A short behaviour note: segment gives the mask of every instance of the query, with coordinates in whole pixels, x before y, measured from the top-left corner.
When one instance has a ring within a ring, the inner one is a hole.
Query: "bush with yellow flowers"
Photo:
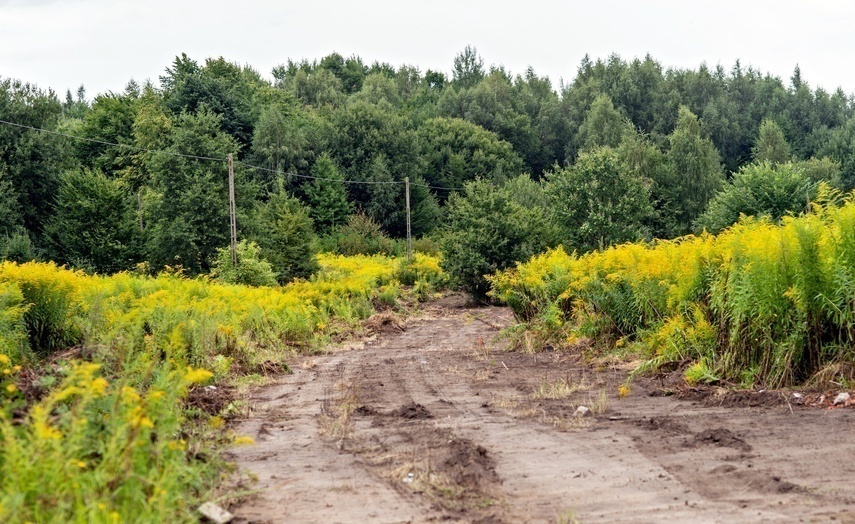
[[[694,363],[687,376],[691,382],[727,379],[746,385],[758,384],[773,387],[803,382],[830,365],[855,359],[855,196],[844,199],[825,187],[811,213],[798,217],[785,217],[779,224],[766,219],[745,218],[718,235],[689,236],[670,241],[624,244],[582,255],[568,254],[559,247],[490,277],[493,297],[509,304],[530,329],[548,330],[557,341],[581,336],[595,337],[612,347],[626,343],[647,358],[641,370],[653,369],[670,362]]]
[[[125,273],[96,277],[47,263],[0,263],[0,522],[198,522],[193,508],[214,488],[223,464],[215,448],[249,441],[222,431],[223,419],[186,408],[185,399],[193,388],[228,379],[235,373],[251,371],[257,364],[324,341],[332,325],[354,326],[372,312],[377,299],[395,300],[404,290],[395,277],[401,263],[391,257],[320,255],[321,270],[311,279],[279,287],[253,287],[220,283],[203,278],[188,279],[173,271],[153,277]],[[438,266],[435,259],[419,258],[426,279],[442,279],[430,269]]]

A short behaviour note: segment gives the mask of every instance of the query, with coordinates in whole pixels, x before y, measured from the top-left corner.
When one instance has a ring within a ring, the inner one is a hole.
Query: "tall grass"
[[[595,337],[608,346],[630,345],[646,357],[643,369],[655,368],[669,362],[694,362],[708,380],[718,377],[743,383],[773,387],[803,382],[829,364],[852,360],[855,329],[855,202],[848,200],[839,205],[832,203],[814,206],[812,214],[784,218],[780,225],[764,219],[747,218],[716,236],[706,234],[665,241],[621,245],[579,256],[569,255],[560,248],[539,255],[513,269],[490,276],[493,296],[508,303],[530,328],[539,330],[554,338]]]
[[[350,329],[370,314],[379,296],[395,298],[403,289],[396,279],[398,274],[416,274],[414,282],[436,283],[442,280],[436,259],[421,257],[411,267],[389,256],[319,256],[321,270],[314,278],[281,287],[246,287],[166,274],[150,277],[123,273],[111,276],[91,276],[47,263],[0,263],[0,522],[197,522],[194,508],[217,484],[223,464],[217,457],[216,448],[235,439],[220,429],[223,419],[186,408],[184,400],[193,388],[253,371],[268,360],[277,360],[293,349],[310,349],[338,330]]]

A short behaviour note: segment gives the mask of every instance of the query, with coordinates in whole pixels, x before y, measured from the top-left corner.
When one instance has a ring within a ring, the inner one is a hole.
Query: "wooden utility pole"
[[[234,184],[234,178],[233,155],[229,153],[228,158],[229,194],[230,216],[230,246],[233,265],[237,266],[236,241],[237,243],[236,226],[236,210]]]
[[[407,258],[408,262],[412,262],[412,249],[411,226],[410,194],[409,177],[405,177],[405,182],[406,204],[406,223],[407,245]]]

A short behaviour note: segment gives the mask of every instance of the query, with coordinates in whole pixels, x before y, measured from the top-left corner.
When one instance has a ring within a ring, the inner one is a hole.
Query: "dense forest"
[[[0,237],[0,255],[9,260],[48,259],[101,274],[141,267],[153,272],[170,265],[195,275],[218,268],[218,251],[230,244],[226,155],[235,154],[238,235],[246,256],[267,260],[279,282],[312,274],[314,251],[395,251],[395,240],[406,233],[403,179],[410,179],[414,236],[426,238],[424,248],[441,245],[446,268],[471,291],[481,295],[488,289],[481,276],[560,244],[581,252],[637,239],[670,238],[701,230],[718,231],[734,223],[741,214],[780,216],[803,212],[823,183],[846,192],[855,186],[855,105],[851,95],[811,88],[797,67],[789,81],[740,65],[678,69],[665,67],[652,57],[628,61],[616,55],[594,61],[584,58],[571,83],[556,86],[530,69],[517,75],[500,66],[486,67],[475,49],[468,46],[454,58],[452,74],[330,55],[314,61],[288,62],[273,69],[271,83],[256,70],[218,58],[199,62],[185,55],[176,58],[156,84],[129,82],[123,92],[99,94],[89,101],[83,88],[64,96],[12,79],[0,79]]]

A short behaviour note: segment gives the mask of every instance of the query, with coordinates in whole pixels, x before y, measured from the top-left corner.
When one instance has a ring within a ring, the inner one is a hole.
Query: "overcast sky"
[[[0,76],[20,79],[61,93],[84,84],[90,97],[109,90],[121,91],[130,79],[155,81],[182,51],[198,61],[219,56],[254,67],[269,78],[270,68],[289,59],[319,58],[335,50],[345,56],[359,54],[367,64],[376,60],[450,72],[454,56],[468,43],[476,47],[487,64],[503,64],[515,74],[532,65],[538,74],[549,76],[556,87],[560,78],[570,82],[584,54],[603,59],[614,51],[626,59],[650,54],[664,66],[696,68],[701,62],[730,68],[736,59],[788,81],[797,63],[809,85],[855,93],[855,69],[852,58],[855,47],[855,3],[847,0],[774,0],[671,1],[593,0],[579,1],[433,0],[424,2],[379,0],[224,1],[214,0],[0,0]]]

